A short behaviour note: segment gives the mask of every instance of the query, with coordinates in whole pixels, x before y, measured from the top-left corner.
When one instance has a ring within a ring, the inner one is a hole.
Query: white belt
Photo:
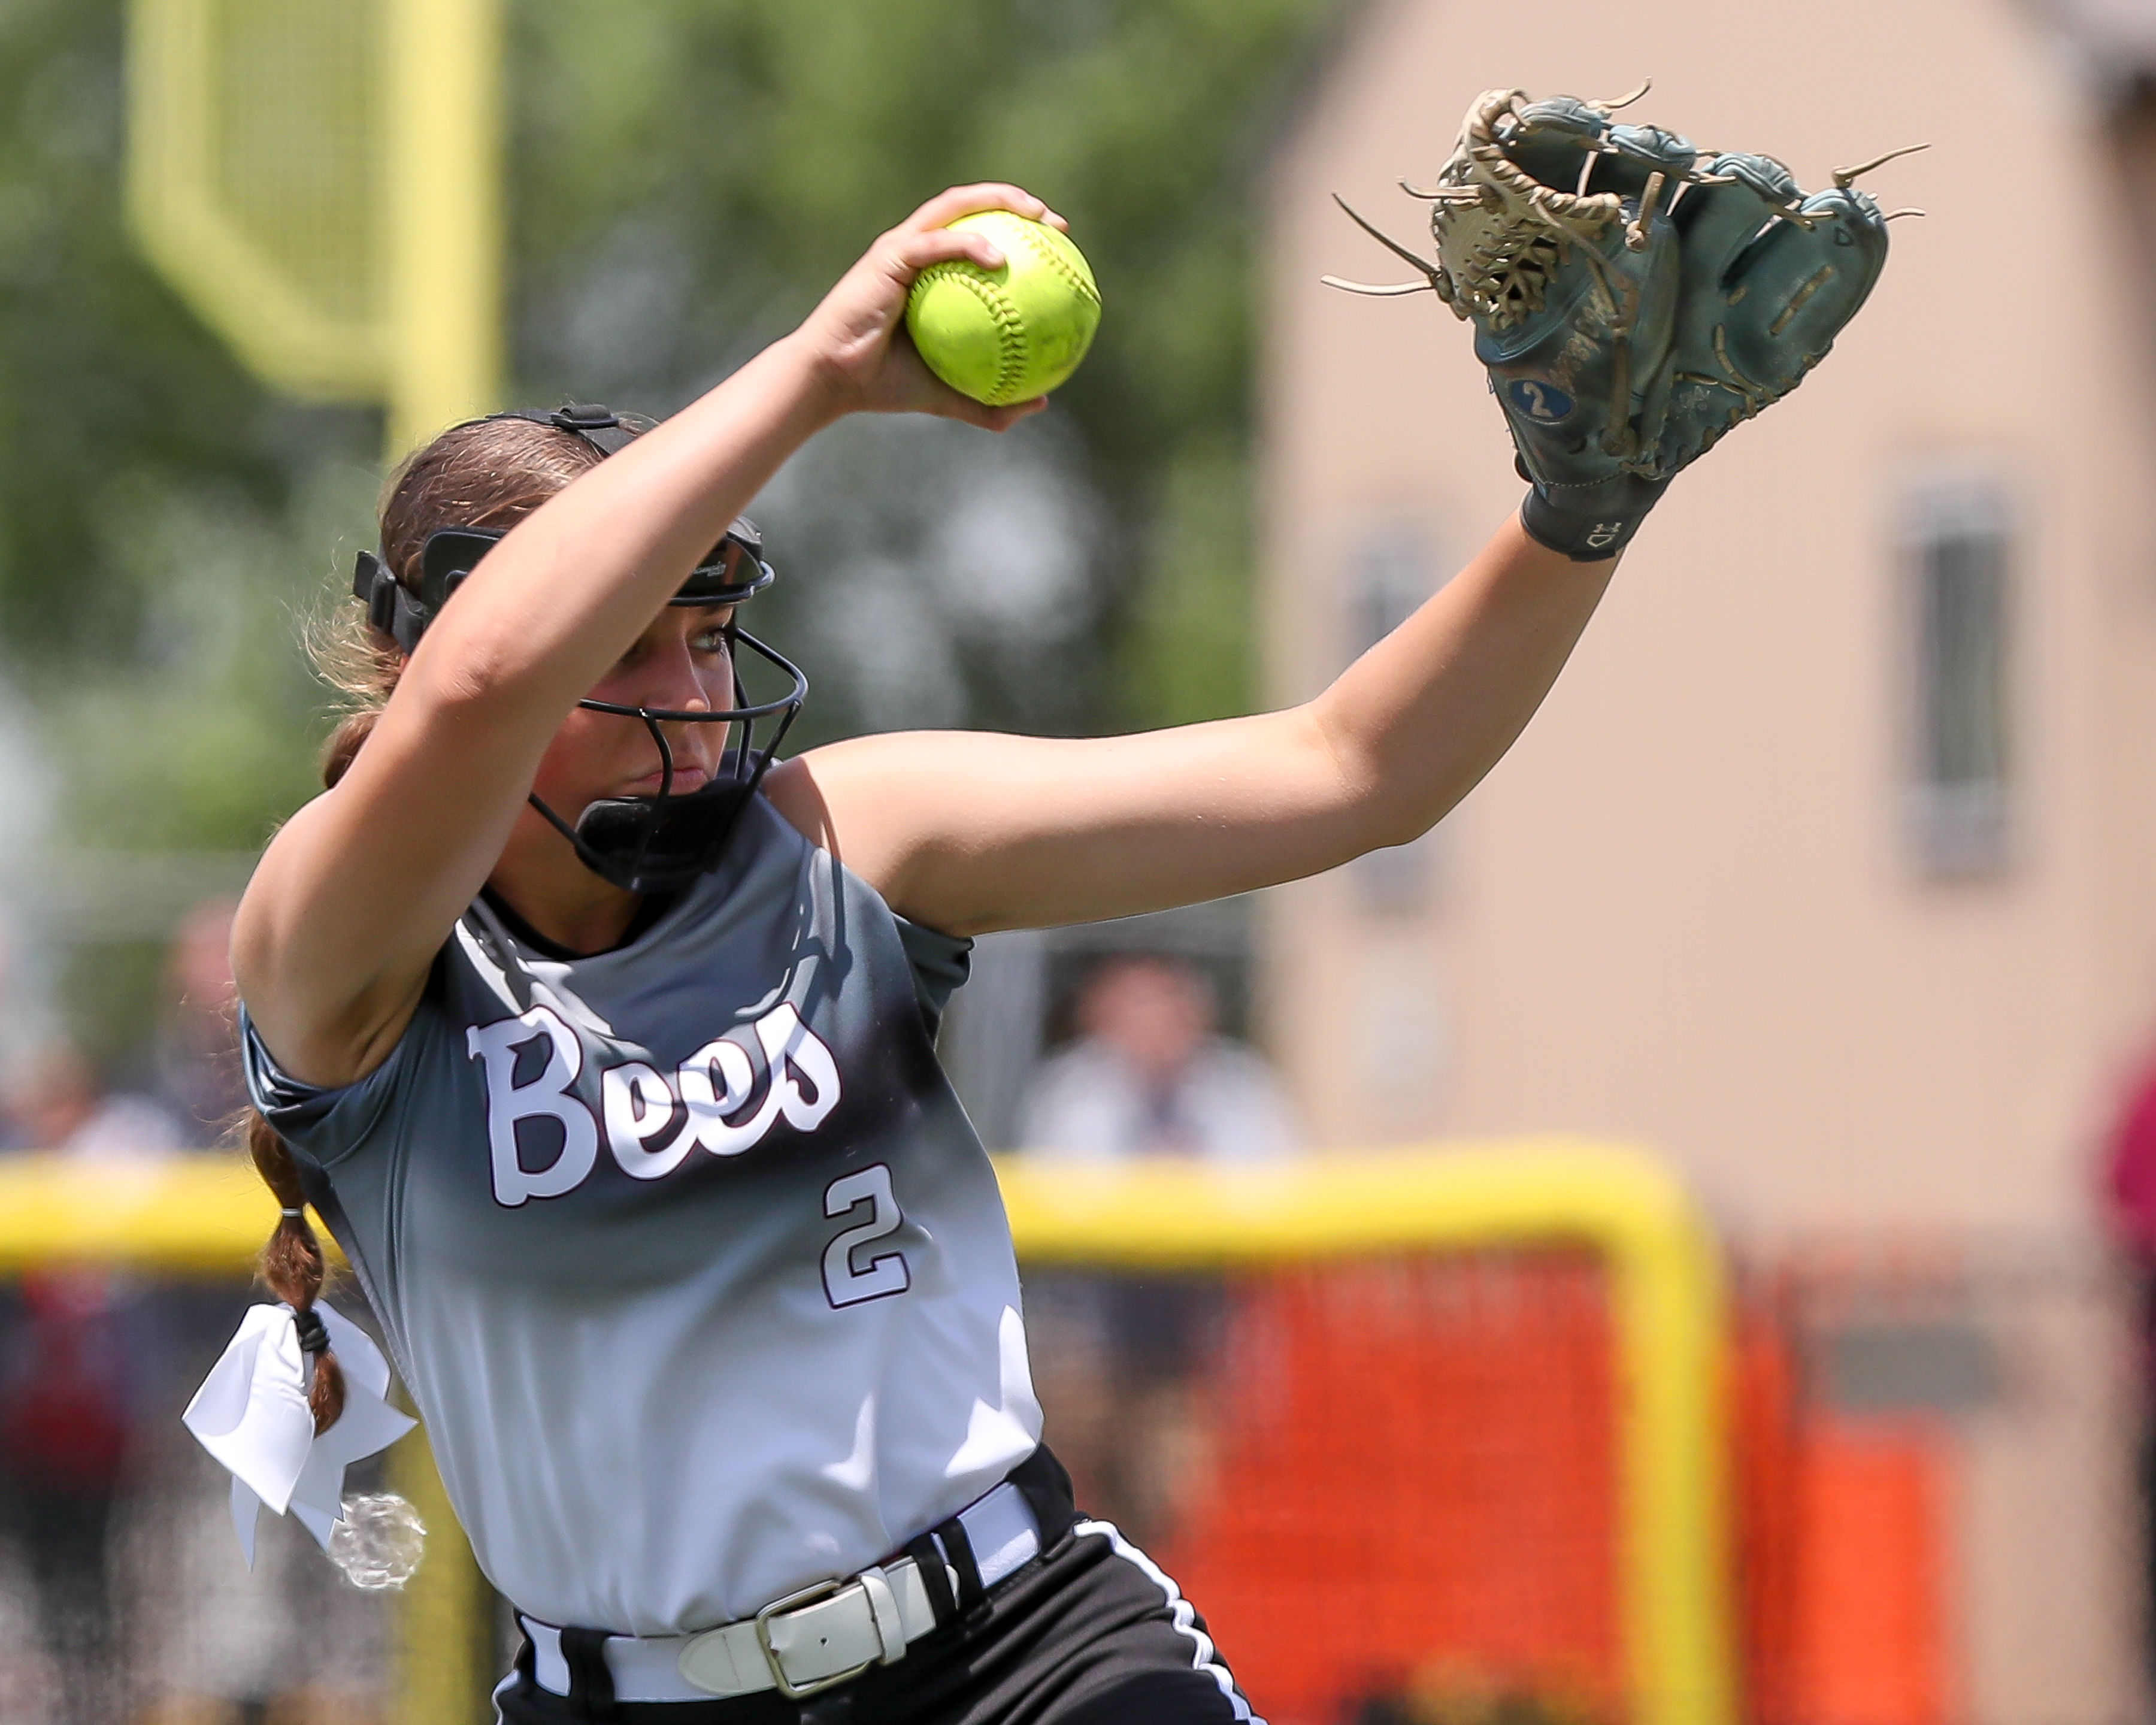
[[[608,1636],[603,1654],[619,1702],[683,1702],[746,1695],[775,1689],[798,1698],[902,1658],[908,1646],[938,1626],[928,1583],[913,1558],[903,1557],[846,1579],[821,1582],[773,1602],[754,1616],[693,1635],[651,1638]],[[958,1512],[984,1589],[996,1584],[1038,1553],[1041,1544],[1035,1520],[1022,1493],[1007,1481]],[[519,1615],[534,1652],[533,1676],[540,1687],[565,1697],[572,1688],[558,1628]],[[957,1572],[946,1563],[947,1599],[958,1592]]]

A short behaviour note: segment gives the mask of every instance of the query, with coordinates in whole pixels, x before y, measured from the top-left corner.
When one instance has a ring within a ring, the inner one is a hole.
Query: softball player
[[[771,574],[740,509],[802,442],[846,413],[921,411],[1000,431],[1044,404],[984,408],[935,382],[897,331],[913,275],[940,259],[1002,261],[986,237],[946,224],[984,208],[1054,219],[1025,192],[990,184],[944,193],[876,242],[802,326],[672,419],[635,437],[604,408],[493,417],[448,431],[400,471],[359,578],[377,701],[333,739],[326,790],[277,834],[248,891],[234,932],[258,1160],[286,1212],[266,1260],[274,1287],[300,1312],[318,1419],[333,1424],[341,1378],[312,1308],[321,1269],[303,1199],[329,1219],[383,1327],[482,1568],[518,1611],[526,1643],[497,1701],[512,1725],[617,1719],[705,1725],[844,1717],[907,1722],[1249,1721],[1253,1715],[1191,1603],[1111,1526],[1081,1517],[1040,1433],[1010,1236],[989,1164],[936,1061],[932,1034],[976,933],[1148,911],[1303,876],[1425,831],[1500,757],[1549,689],[1614,565],[1570,560],[1508,522],[1458,578],[1312,702],[1291,711],[1134,737],[1060,742],[971,733],[870,736],[771,764],[806,685],[734,619]],[[750,704],[732,665],[740,650],[767,660],[792,692]]]

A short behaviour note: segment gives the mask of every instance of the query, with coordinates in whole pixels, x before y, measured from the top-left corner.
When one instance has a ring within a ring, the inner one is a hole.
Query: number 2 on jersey
[[[846,1217],[868,1205],[868,1219],[842,1230],[828,1245],[823,1255],[823,1276],[828,1298],[835,1308],[905,1292],[910,1286],[910,1272],[902,1255],[895,1251],[871,1255],[864,1263],[855,1255],[875,1242],[897,1232],[906,1219],[894,1194],[889,1167],[875,1163],[834,1181],[824,1194],[824,1214],[830,1219]]]

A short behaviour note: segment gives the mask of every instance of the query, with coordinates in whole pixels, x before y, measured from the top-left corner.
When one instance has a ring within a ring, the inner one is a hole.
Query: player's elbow
[[[1352,856],[1408,844],[1422,836],[1450,809],[1452,799],[1434,798],[1425,788],[1404,784],[1379,773],[1368,776],[1341,810],[1339,824],[1345,846]]]
[[[1428,811],[1426,798],[1417,795],[1414,775],[1352,725],[1342,724],[1322,701],[1300,710],[1301,742],[1315,802],[1324,808],[1342,846],[1350,856],[1411,841],[1434,824],[1441,810]]]
[[[1379,797],[1365,813],[1358,832],[1357,855],[1407,845],[1423,836],[1440,819],[1446,810],[1401,799]]]
[[[1352,855],[1409,844],[1425,834],[1455,807],[1474,782],[1428,760],[1393,758],[1382,751],[1363,754],[1350,751],[1336,767],[1337,821]]]

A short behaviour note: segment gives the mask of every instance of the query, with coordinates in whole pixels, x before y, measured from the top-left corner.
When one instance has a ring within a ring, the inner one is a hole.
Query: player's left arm
[[[1459,575],[1311,702],[1278,712],[1112,738],[1044,739],[972,732],[909,732],[865,737],[813,751],[774,771],[766,783],[773,801],[798,828],[839,855],[905,917],[957,934],[1113,917],[1213,898],[1306,876],[1424,833],[1467,793],[1514,742],[1550,689],[1607,586],[1614,561],[1575,562],[1531,540],[1513,518]]]

